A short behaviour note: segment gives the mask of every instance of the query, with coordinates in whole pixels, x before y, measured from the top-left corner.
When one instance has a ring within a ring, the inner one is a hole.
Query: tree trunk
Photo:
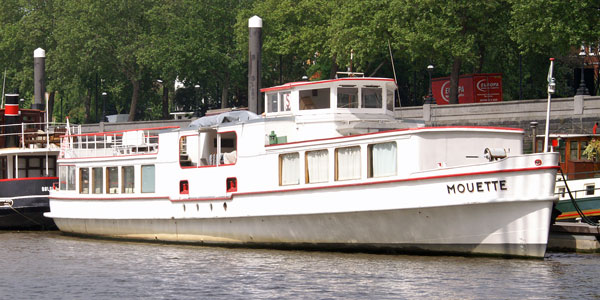
[[[84,104],[85,110],[84,117],[85,123],[91,123],[91,111],[90,113],[91,103],[92,90],[93,89],[89,88],[87,89],[87,93],[84,99]]]
[[[225,75],[224,81],[222,86],[221,95],[221,108],[227,108],[228,106],[228,92],[230,77],[228,72],[226,72]]]
[[[130,122],[134,121],[135,119],[136,108],[139,96],[140,84],[138,80],[136,79],[132,79],[131,82],[133,86],[133,90],[129,115],[128,120]]]
[[[333,54],[332,59],[330,73],[330,79],[334,79],[336,75],[338,70],[338,66],[336,62],[336,59],[337,55],[335,54]]]
[[[457,57],[454,57],[451,74],[450,83],[449,103],[452,104],[458,104],[458,95],[459,79],[461,64],[461,58]]]
[[[169,86],[164,83],[163,84],[162,107],[162,119],[166,120],[169,119],[169,105],[168,96],[169,92],[168,87]]]

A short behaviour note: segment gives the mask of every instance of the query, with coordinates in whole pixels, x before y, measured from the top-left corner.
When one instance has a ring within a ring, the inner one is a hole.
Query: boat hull
[[[544,257],[548,235],[548,228],[553,200],[546,201],[516,202],[512,204],[500,203],[478,204],[462,206],[338,213],[204,219],[89,219],[55,218],[56,223],[63,232],[110,238],[224,245],[235,245],[257,247],[379,252],[425,252],[534,257]],[[489,218],[489,211],[495,211],[497,217]]]
[[[583,198],[574,199],[581,210],[587,217],[596,218],[600,217],[600,197],[587,197]],[[557,220],[566,221],[575,221],[576,219],[581,217],[575,208],[570,200],[562,200],[558,202],[556,207],[561,213],[557,218]]]
[[[0,181],[0,201],[2,205],[0,207],[0,230],[38,230],[57,229],[52,219],[44,216],[45,213],[50,211],[48,192],[51,187],[59,179],[54,177],[47,178],[26,178]]]

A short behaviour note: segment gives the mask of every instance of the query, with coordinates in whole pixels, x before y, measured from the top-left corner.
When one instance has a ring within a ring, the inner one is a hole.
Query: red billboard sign
[[[492,74],[475,74],[463,75],[459,77],[458,97],[459,103],[497,102],[502,101],[502,75],[498,73]],[[450,77],[432,78],[432,92],[437,104],[440,105],[449,103]]]

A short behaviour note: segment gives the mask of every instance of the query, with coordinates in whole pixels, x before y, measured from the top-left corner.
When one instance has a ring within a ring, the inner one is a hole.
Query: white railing
[[[43,123],[24,123],[5,125],[0,125],[0,148],[16,147],[19,148],[49,148],[53,146],[57,147],[60,143],[60,136],[66,134],[67,130],[67,124],[63,123]]]
[[[68,158],[95,157],[103,157],[144,154],[154,154],[158,152],[158,131],[171,128],[179,128],[177,127],[161,127],[154,128],[120,131],[96,133],[64,135],[61,139],[61,157]]]

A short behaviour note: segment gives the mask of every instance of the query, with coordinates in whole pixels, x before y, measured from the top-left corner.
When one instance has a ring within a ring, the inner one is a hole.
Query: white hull
[[[114,238],[209,244],[223,244],[264,247],[330,249],[364,251],[427,252],[543,257],[546,249],[552,206],[556,199],[552,194],[554,169],[542,169],[483,175],[445,176],[427,171],[428,179],[416,180],[402,180],[385,183],[306,190],[239,195],[229,199],[210,201],[172,201],[168,199],[120,199],[113,200],[51,199],[51,214],[60,230],[69,233]],[[448,187],[457,182],[490,182],[498,179],[505,180],[506,191],[499,188],[470,193],[449,192]],[[77,217],[60,217],[70,211],[77,211]],[[509,158],[505,163],[509,164],[521,158]],[[456,168],[462,172],[473,168]]]

